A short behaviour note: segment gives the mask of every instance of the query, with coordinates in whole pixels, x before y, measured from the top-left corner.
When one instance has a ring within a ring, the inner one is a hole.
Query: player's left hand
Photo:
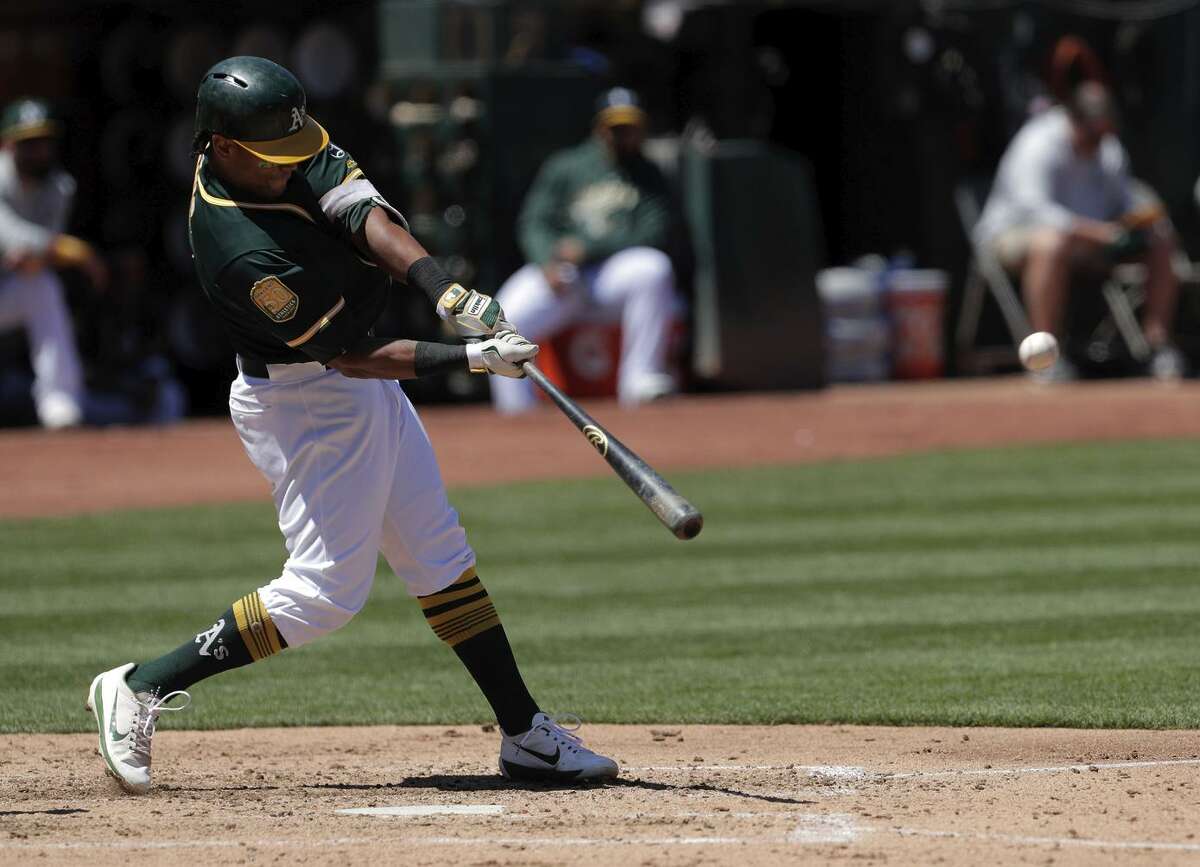
[[[493,338],[479,342],[469,343],[467,347],[467,356],[470,369],[473,373],[491,373],[513,378],[521,378],[525,376],[523,362],[532,360],[538,354],[539,346],[511,329],[498,332]]]
[[[472,290],[468,290],[456,283],[448,288],[438,301],[437,310],[439,316],[450,323],[458,336],[469,339],[477,339],[489,337],[503,331],[515,332],[514,326],[505,319],[501,306],[491,296]]]

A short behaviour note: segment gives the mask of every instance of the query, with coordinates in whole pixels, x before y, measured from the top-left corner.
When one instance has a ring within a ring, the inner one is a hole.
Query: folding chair
[[[969,179],[956,185],[954,196],[960,223],[972,248],[962,304],[956,329],[956,357],[959,370],[970,373],[985,373],[1018,363],[1016,346],[1033,330],[1013,280],[991,251],[973,242],[973,230],[978,221],[991,182]],[[1129,290],[1133,290],[1140,302],[1141,284],[1144,280],[1144,269],[1137,265],[1117,267],[1102,285],[1102,295],[1111,316],[1097,330],[1110,328],[1118,333],[1134,359],[1142,363],[1149,359],[1150,351],[1137,320]],[[1011,343],[986,347],[975,346],[985,299],[989,291],[999,307],[1011,337]],[[1092,343],[1099,338],[1094,332]]]

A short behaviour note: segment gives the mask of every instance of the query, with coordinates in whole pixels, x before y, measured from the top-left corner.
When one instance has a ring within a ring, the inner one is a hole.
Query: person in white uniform
[[[975,242],[992,251],[1003,266],[1020,276],[1032,329],[1061,335],[1072,276],[1081,272],[1103,276],[1118,261],[1142,261],[1147,268],[1146,299],[1142,328],[1153,353],[1149,371],[1158,378],[1177,378],[1184,373],[1184,359],[1170,340],[1179,287],[1171,262],[1176,248],[1174,234],[1161,209],[1136,199],[1127,154],[1115,134],[1115,116],[1110,94],[1102,84],[1092,81],[1079,85],[1066,105],[1049,108],[1025,122],[1001,159],[991,193],[975,230]],[[1075,375],[1069,361],[1063,358],[1042,379],[1070,379]]]
[[[213,66],[199,86],[195,146],[197,159],[188,230],[201,286],[227,326],[240,370],[230,392],[231,417],[248,456],[270,484],[288,554],[280,575],[235,601],[223,614],[171,652],[145,662],[124,664],[95,676],[86,700],[98,723],[100,751],[109,772],[129,792],[145,792],[151,785],[151,741],[159,714],[198,680],[307,644],[347,624],[367,601],[380,552],[419,603],[430,627],[455,652],[489,702],[501,727],[500,770],[506,777],[571,781],[614,777],[617,763],[584,747],[578,736],[541,710],[523,681],[495,607],[476,570],[476,558],[447,496],[426,431],[396,379],[461,370],[519,378],[539,348],[512,330],[495,300],[454,283],[408,232],[404,217],[381,196],[360,167],[307,113],[304,91],[291,72],[261,57],[233,57]],[[470,342],[454,345],[376,337],[372,333],[394,278],[424,291],[445,321]]]
[[[33,399],[41,425],[54,429],[78,425],[83,419],[84,385],[82,371],[63,287],[55,268],[76,267],[83,269],[97,288],[106,286],[108,270],[89,244],[64,232],[72,207],[76,186],[72,177],[59,166],[57,148],[61,127],[45,101],[24,98],[10,104],[0,116],[0,330],[23,328],[27,334],[34,376]]]
[[[579,145],[552,156],[542,168],[526,196],[519,219],[518,240],[528,263],[512,275],[498,291],[497,298],[520,333],[541,344],[579,321],[620,322],[622,335],[617,391],[622,404],[634,405],[670,394],[677,388],[667,359],[671,330],[680,309],[672,263],[665,251],[671,234],[672,212],[667,182],[659,169],[642,154],[647,118],[634,91],[615,87],[601,95],[591,137]],[[536,406],[534,386],[526,379],[493,379],[492,396],[494,407],[504,413],[522,413]]]

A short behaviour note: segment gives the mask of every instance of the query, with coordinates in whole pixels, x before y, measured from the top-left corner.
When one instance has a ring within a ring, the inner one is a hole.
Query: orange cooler
[[[944,371],[943,328],[945,301],[948,277],[945,271],[922,269],[903,269],[890,272],[887,283],[887,302],[893,330],[893,350],[892,373],[894,379],[924,379],[941,377]]]

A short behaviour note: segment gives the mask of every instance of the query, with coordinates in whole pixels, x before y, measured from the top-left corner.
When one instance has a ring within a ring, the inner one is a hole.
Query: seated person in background
[[[606,317],[621,323],[622,340],[617,397],[628,406],[671,394],[676,385],[667,371],[667,346],[678,305],[672,263],[664,251],[671,232],[671,209],[667,183],[661,172],[642,153],[646,118],[633,91],[617,87],[601,95],[591,137],[581,144],[552,156],[543,166],[526,197],[518,223],[518,240],[528,263],[509,278],[496,295],[510,322],[533,342],[545,342],[586,315]],[[517,413],[535,407],[534,385],[525,378],[491,382],[493,403],[500,412]]]
[[[33,397],[40,422],[47,428],[70,427],[82,422],[83,378],[62,284],[54,268],[81,267],[99,289],[108,280],[104,264],[86,242],[64,233],[75,190],[74,179],[59,167],[57,140],[61,128],[43,101],[26,99],[10,104],[0,117],[0,329],[22,328],[26,329],[34,375]]]
[[[1133,196],[1127,156],[1116,136],[1113,106],[1109,91],[1099,82],[1087,81],[1077,87],[1066,105],[1053,107],[1029,119],[1009,145],[1000,162],[993,188],[975,231],[975,242],[993,253],[1004,267],[1020,275],[1032,329],[1061,335],[1071,277],[1079,272],[1103,275],[1118,261],[1142,261],[1147,268],[1146,299],[1142,328],[1153,353],[1149,370],[1156,378],[1173,379],[1184,375],[1184,359],[1171,342],[1171,329],[1178,296],[1178,282],[1171,265],[1176,242],[1161,209],[1148,211]],[[1042,378],[1058,380],[1075,378],[1074,368],[1064,358]]]

